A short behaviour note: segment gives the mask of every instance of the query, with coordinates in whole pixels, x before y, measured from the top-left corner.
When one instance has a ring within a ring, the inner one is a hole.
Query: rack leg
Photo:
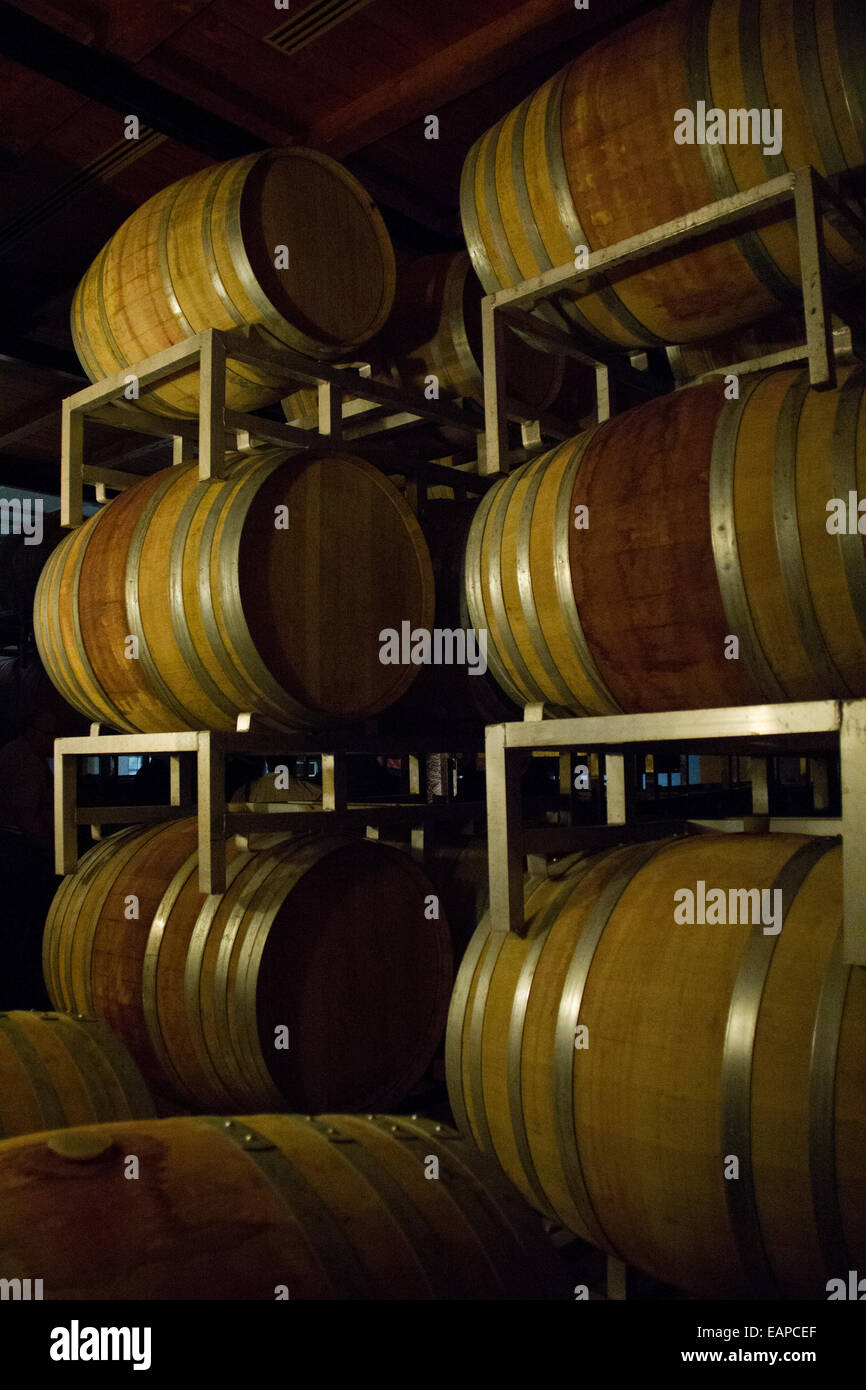
[[[199,854],[199,886],[203,893],[221,893],[225,891],[226,881],[225,825],[226,819],[225,778],[225,752],[211,732],[201,732],[198,736],[197,766],[198,774],[198,832]]]
[[[525,934],[523,894],[523,850],[522,811],[520,799],[520,766],[518,757],[513,754],[509,757],[505,742],[506,726],[496,725],[487,728],[485,757],[487,782],[488,842],[491,919],[493,931],[513,931],[519,935]]]
[[[843,958],[846,963],[866,966],[866,855],[863,851],[863,840],[866,833],[866,700],[843,702],[841,711],[840,745],[842,792],[843,880]]]
[[[65,875],[74,872],[78,860],[76,819],[77,797],[77,765],[75,757],[58,752],[55,747],[54,768],[55,867],[58,875]]]
[[[827,758],[809,758],[809,773],[812,789],[814,810],[826,810],[829,805],[829,779]]]
[[[317,397],[318,423],[318,431],[320,435],[336,440],[342,439],[343,427],[342,411],[343,407],[342,390],[331,383],[323,381],[319,383]]]
[[[769,800],[768,759],[764,757],[752,757],[750,761],[750,771],[752,814],[758,816],[769,816]]]
[[[69,398],[62,401],[61,460],[61,527],[74,528],[81,525],[83,520],[82,496],[83,490],[83,451],[84,417],[80,410],[71,409]]]
[[[322,807],[324,811],[342,811],[346,809],[347,801],[347,760],[344,754],[322,754]]]
[[[485,446],[483,462],[479,455],[479,472],[486,474],[507,471],[508,439],[508,424],[505,406],[506,396],[506,384],[504,376],[505,338],[506,327],[500,316],[495,313],[493,297],[488,295],[482,302],[482,333],[485,415]]]
[[[627,819],[627,802],[625,778],[625,762],[623,753],[605,753],[607,824],[625,824]]]
[[[795,207],[807,340],[809,355],[810,382],[814,389],[828,389],[836,386],[835,359],[832,348],[831,322],[824,299],[825,267],[822,223],[818,210],[812,171],[805,168],[795,173]]]

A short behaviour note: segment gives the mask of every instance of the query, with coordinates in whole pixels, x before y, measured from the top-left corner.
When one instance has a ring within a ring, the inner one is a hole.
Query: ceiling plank
[[[142,76],[132,65],[80,43],[23,13],[14,5],[0,0],[0,52],[10,59],[112,109],[137,115],[141,122],[220,161],[265,148],[266,143],[234,123],[205,110],[201,106]]]
[[[648,7],[631,0],[608,0],[604,6],[579,11],[563,5],[563,0],[527,0],[509,7],[504,14],[426,60],[393,77],[347,105],[328,112],[314,121],[308,135],[309,143],[340,159],[431,113],[513,67],[561,44],[590,44],[605,30]],[[572,55],[564,52],[563,63]]]

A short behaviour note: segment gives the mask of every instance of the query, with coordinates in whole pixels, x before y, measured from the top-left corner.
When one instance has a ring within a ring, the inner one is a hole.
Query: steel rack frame
[[[808,357],[811,386],[818,390],[836,386],[831,311],[850,327],[855,338],[866,333],[863,318],[828,290],[823,229],[824,218],[855,248],[866,256],[866,224],[823,177],[807,165],[748,190],[717,201],[588,255],[584,269],[566,264],[485,297],[482,302],[483,361],[486,429],[479,472],[502,476],[516,462],[508,454],[505,391],[504,336],[506,325],[550,344],[552,349],[596,369],[598,421],[610,416],[609,381],[612,376],[656,386],[658,395],[670,389],[646,371],[636,371],[622,361],[630,355],[590,351],[566,331],[537,318],[529,311],[563,291],[580,296],[595,292],[597,275],[637,263],[653,255],[668,259],[678,247],[726,227],[735,227],[793,201],[799,255],[805,325],[805,346],[791,360]]]
[[[86,419],[172,441],[174,465],[197,456],[201,480],[224,476],[226,450],[245,452],[275,444],[302,453],[325,440],[349,444],[384,470],[410,475],[426,495],[426,484],[450,485],[457,492],[483,492],[490,482],[473,468],[437,466],[429,450],[444,445],[429,443],[428,458],[401,457],[393,468],[376,454],[375,446],[399,431],[425,424],[443,426],[463,432],[474,453],[483,455],[484,418],[450,401],[432,401],[370,378],[368,366],[356,369],[316,363],[271,339],[252,326],[229,331],[208,329],[77,392],[62,401],[61,524],[70,529],[82,523],[82,493],[85,483],[96,487],[97,501],[107,501],[107,489],[118,492],[140,480],[141,475],[85,462],[84,429]],[[226,364],[231,360],[290,374],[295,386],[312,385],[318,389],[318,428],[308,429],[229,409],[226,404]],[[199,418],[151,414],[134,406],[124,395],[133,379],[140,395],[189,370],[199,371]],[[553,439],[567,439],[575,427],[548,415],[533,411],[534,419],[524,419],[521,427],[524,448],[530,451],[540,448],[542,433]],[[526,415],[531,412],[510,399],[502,408]]]
[[[100,839],[103,826],[146,824],[198,816],[199,884],[203,893],[219,893],[225,890],[227,836],[242,836],[248,847],[255,848],[255,836],[319,829],[336,834],[363,832],[376,839],[381,828],[401,827],[410,831],[409,851],[420,860],[425,856],[425,830],[437,822],[468,822],[484,816],[484,803],[452,801],[431,804],[422,800],[422,760],[426,752],[441,752],[441,746],[420,747],[417,737],[409,741],[378,735],[303,733],[280,729],[249,715],[239,717],[236,731],[220,732],[202,730],[148,734],[102,733],[99,725],[91,725],[90,735],[54,740],[55,869],[60,876],[74,872],[78,864],[78,825],[90,825],[94,839]],[[259,803],[228,802],[225,789],[226,758],[234,753],[265,757],[315,755],[322,760],[322,803],[311,808],[291,809],[285,802]],[[168,804],[79,806],[77,779],[78,760],[87,756],[167,754],[170,760],[170,798]],[[365,753],[409,757],[410,798],[402,801],[349,803],[347,792],[347,756]],[[480,752],[480,745],[450,751]]]
[[[528,706],[524,721],[489,726],[486,732],[487,813],[491,920],[494,931],[524,935],[523,855],[560,854],[671,833],[701,833],[708,829],[743,829],[744,820],[637,822],[631,820],[624,754],[644,746],[666,745],[693,752],[734,752],[755,757],[752,789],[754,813],[762,830],[843,836],[843,958],[846,963],[866,965],[866,700],[798,702],[737,707],[547,720],[542,705]],[[606,825],[524,828],[520,798],[520,767],[523,755],[532,750],[558,751],[568,749],[603,752],[606,775]],[[803,751],[804,744],[820,752],[838,747],[841,763],[842,817],[785,818],[768,816],[766,757],[774,752]]]

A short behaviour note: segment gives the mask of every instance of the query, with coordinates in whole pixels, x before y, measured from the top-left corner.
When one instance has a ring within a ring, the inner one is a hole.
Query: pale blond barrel
[[[250,155],[188,176],[156,194],[126,220],[93,262],[75,291],[71,319],[73,345],[92,381],[120,371],[203,330],[257,327],[273,340],[314,359],[335,359],[376,334],[388,317],[393,300],[395,273],[393,250],[381,216],[359,182],[337,162],[318,151],[289,147]],[[227,376],[227,402],[231,408],[251,411],[279,398],[291,378],[285,373],[231,361]],[[187,372],[139,395],[140,407],[160,414],[195,415],[198,409],[198,372]]]
[[[866,971],[841,961],[842,857],[838,841],[789,835],[713,835],[620,848],[584,859],[561,880],[527,880],[525,935],[493,933],[485,916],[463,960],[453,995],[447,1042],[448,1085],[456,1123],[497,1160],[531,1203],[585,1239],[673,1286],[705,1298],[760,1296],[825,1299],[827,1281],[862,1267],[866,1251],[866,1093],[862,1062],[866,1030]],[[674,917],[685,888],[698,898],[699,885],[724,893],[725,919],[690,924]],[[779,916],[729,912],[730,893],[742,890],[781,893]]]

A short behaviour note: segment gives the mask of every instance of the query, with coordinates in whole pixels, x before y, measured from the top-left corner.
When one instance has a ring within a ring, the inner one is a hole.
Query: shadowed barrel
[[[481,310],[483,290],[466,252],[425,256],[399,267],[394,308],[388,323],[371,346],[373,377],[423,396],[435,376],[436,388],[444,398],[460,398],[484,404]],[[513,331],[506,329],[504,344],[505,382],[510,415],[523,420],[534,411],[549,411],[567,420],[583,418],[594,406],[594,373],[571,360],[538,350]],[[294,392],[282,402],[287,418],[309,429],[317,420],[317,393],[310,387]],[[445,438],[451,436],[447,426],[441,427]]]
[[[327,1114],[319,1116],[257,1114],[231,1118],[205,1116],[110,1124],[10,1141],[0,1147],[0,1203],[5,1214],[0,1237],[0,1263],[7,1278],[21,1277],[38,1268],[46,1299],[529,1300],[566,1297],[565,1271],[539,1222],[489,1160],[451,1128],[412,1116]],[[131,1155],[138,1160],[140,1181],[124,1181]]]
[[[156,1113],[142,1076],[126,1048],[103,1022],[80,1015],[19,1010],[0,1013],[0,1138],[51,1128],[107,1121],[150,1118]]]

